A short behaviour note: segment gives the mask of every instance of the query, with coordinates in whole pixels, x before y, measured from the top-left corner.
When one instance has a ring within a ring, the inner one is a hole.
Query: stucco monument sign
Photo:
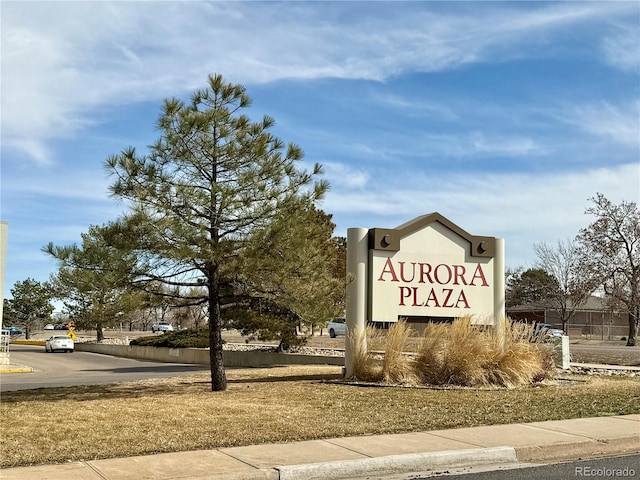
[[[4,298],[4,288],[6,264],[7,238],[8,234],[8,223],[0,220],[0,327],[2,327],[2,322]],[[2,337],[0,340],[0,364],[5,365],[10,363],[9,354],[9,341],[8,337]]]
[[[504,240],[493,237],[471,235],[438,213],[430,213],[416,218],[394,229],[367,229],[357,228],[347,229],[347,293],[346,314],[348,331],[346,345],[346,375],[351,376],[352,355],[350,338],[356,331],[363,331],[367,322],[388,324],[402,319],[417,322],[448,320],[469,315],[474,323],[499,327],[504,316]]]

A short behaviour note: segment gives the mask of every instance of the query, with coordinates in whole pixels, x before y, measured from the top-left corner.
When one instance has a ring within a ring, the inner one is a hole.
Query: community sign
[[[496,257],[504,254],[501,248],[496,249],[497,239],[493,237],[471,235],[438,213],[430,213],[416,218],[394,229],[370,229],[368,236],[368,289],[367,320],[371,322],[395,322],[401,319],[413,320],[445,318],[449,319],[465,316],[472,316],[474,323],[493,324],[495,317],[504,315],[504,260]]]

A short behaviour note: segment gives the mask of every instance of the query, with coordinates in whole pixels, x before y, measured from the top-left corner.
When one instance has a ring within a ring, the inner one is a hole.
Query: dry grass
[[[382,375],[384,382],[392,384],[402,384],[413,385],[417,384],[417,379],[413,362],[408,359],[404,352],[406,351],[409,338],[412,332],[405,322],[398,322],[390,327],[387,335],[382,366]]]
[[[355,340],[356,364],[354,379],[383,382],[389,384],[417,385],[421,384],[436,385],[483,386],[513,387],[539,382],[550,377],[554,370],[553,349],[542,342],[542,338],[535,335],[530,326],[513,324],[505,320],[502,325],[504,336],[498,337],[493,329],[482,330],[472,324],[470,318],[460,318],[449,324],[428,324],[414,352],[408,355],[412,330],[403,322],[398,322],[390,327],[386,336],[381,336],[380,332],[367,327],[365,335],[357,335]],[[381,367],[374,344],[383,345],[378,349],[383,351]]]
[[[398,322],[390,327],[387,333],[370,326],[366,327],[364,332],[357,332],[351,338],[354,355],[352,381],[383,382],[387,384],[408,385],[417,385],[417,380],[412,363],[407,357],[408,341],[412,332],[404,322]]]
[[[640,413],[640,378],[573,377],[572,382],[543,383],[534,388],[494,389],[446,388],[437,389],[359,386],[345,383],[340,379],[340,367],[282,367],[267,369],[228,370],[229,388],[226,392],[211,393],[208,375],[202,374],[176,378],[107,385],[46,389],[3,394],[0,402],[1,448],[1,467],[149,454],[254,444],[357,435],[419,431],[508,423],[608,415]]]
[[[352,363],[353,369],[353,374],[356,379],[368,380],[370,377],[369,367],[370,362],[368,361],[367,354],[368,350],[367,339],[368,336],[365,332],[357,331],[354,332],[348,337],[350,342],[351,350],[353,353]]]
[[[353,374],[352,381],[379,382],[382,377],[382,371],[380,367],[375,353],[383,343],[383,338],[380,331],[368,325],[364,331],[356,331],[350,338],[353,355]]]

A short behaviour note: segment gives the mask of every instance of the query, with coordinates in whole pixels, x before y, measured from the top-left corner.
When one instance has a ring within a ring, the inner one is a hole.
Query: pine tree
[[[131,274],[138,259],[133,252],[120,250],[109,242],[110,231],[118,224],[111,223],[103,226],[90,226],[88,231],[82,234],[82,241],[80,245],[55,246],[52,242],[43,247],[43,251],[58,261],[60,266],[58,272],[50,279],[55,298],[62,300],[71,319],[75,322],[77,327],[85,329],[94,328],[98,342],[104,339],[103,329],[114,325],[121,320],[121,316],[140,307],[143,299],[131,289]]]
[[[189,104],[176,99],[166,99],[157,123],[160,136],[145,155],[138,155],[133,147],[107,159],[105,167],[116,178],[111,187],[112,195],[128,202],[133,212],[125,218],[127,237],[142,254],[137,277],[181,287],[205,287],[205,298],[208,308],[212,391],[226,390],[226,377],[223,363],[221,334],[223,327],[221,308],[228,290],[224,279],[232,278],[234,267],[247,240],[255,232],[266,228],[273,217],[293,205],[312,203],[323,196],[328,187],[325,181],[314,182],[314,177],[321,173],[321,167],[316,164],[311,173],[295,166],[304,157],[300,147],[292,143],[286,145],[269,131],[274,125],[274,120],[267,116],[254,123],[242,112],[252,103],[243,86],[228,83],[219,75],[210,75],[207,88],[194,92]]]

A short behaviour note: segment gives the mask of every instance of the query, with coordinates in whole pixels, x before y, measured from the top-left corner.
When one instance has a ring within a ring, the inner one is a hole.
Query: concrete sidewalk
[[[63,464],[4,469],[0,473],[1,480],[61,479],[68,480],[172,479],[195,480],[211,479],[240,480],[260,479],[277,480],[321,480],[417,472],[424,474],[430,471],[469,466],[512,464],[520,462],[549,463],[560,461],[640,452],[640,414],[490,426],[413,433],[365,436],[250,446],[67,463]]]

